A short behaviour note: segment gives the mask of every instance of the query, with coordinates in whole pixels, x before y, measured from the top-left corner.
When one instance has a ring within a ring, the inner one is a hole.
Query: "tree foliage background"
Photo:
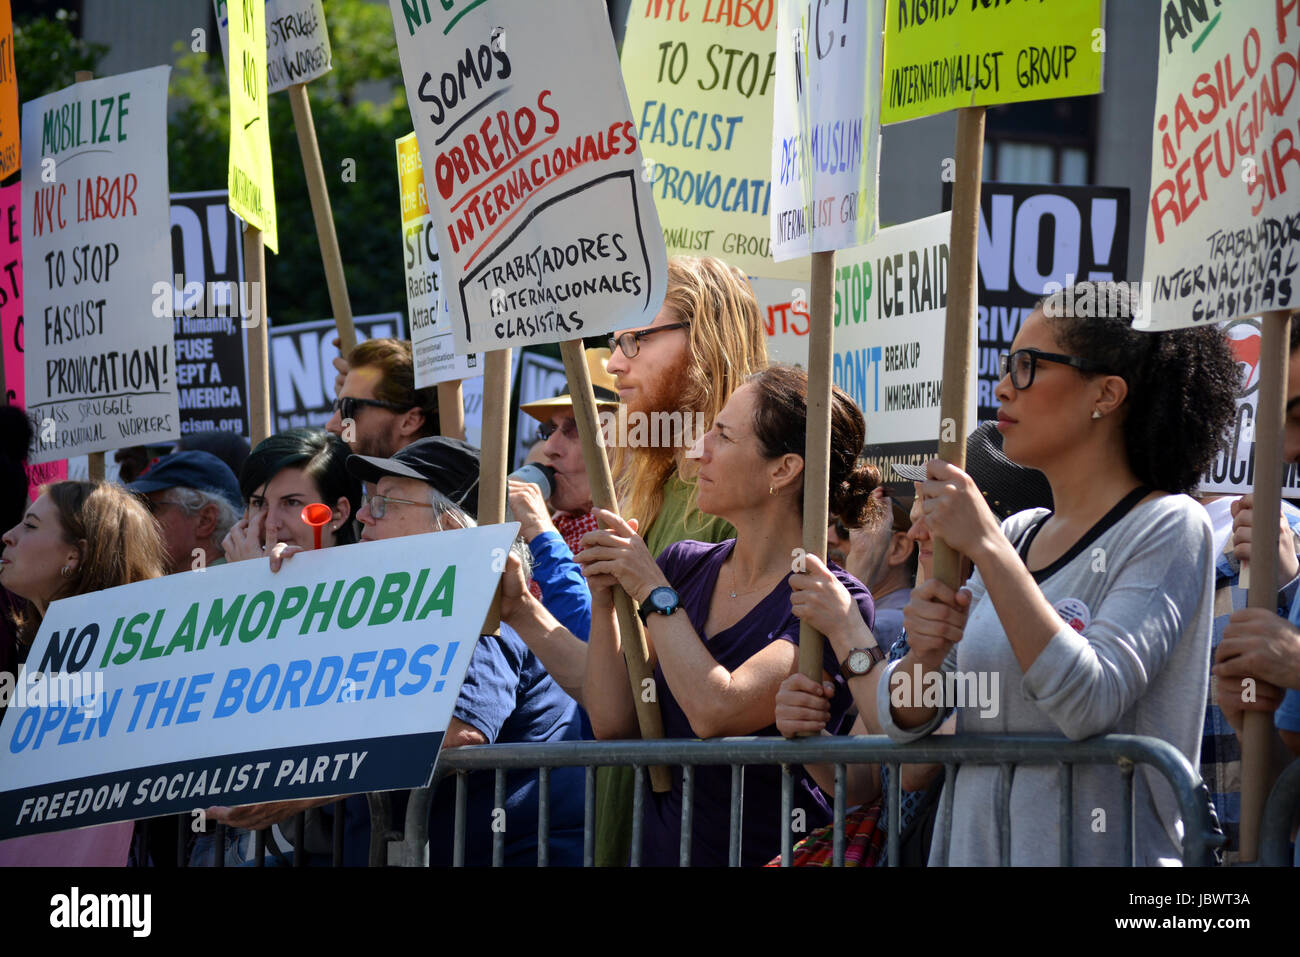
[[[327,18],[332,54],[332,71],[307,86],[354,315],[406,310],[394,140],[412,130],[388,5],[355,0],[328,0]],[[267,254],[267,299],[270,322],[279,325],[332,317],[298,143],[287,92],[270,96],[270,124],[280,251]],[[186,45],[171,74],[169,97],[169,185],[172,192],[224,189],[227,183],[229,102],[219,38],[210,36],[205,52],[191,52]],[[75,15],[61,10],[52,17],[26,18],[15,9],[15,54],[21,99],[25,102],[71,84],[76,70],[94,70],[107,48],[79,40],[72,31]],[[354,160],[355,181],[344,177],[345,160]]]

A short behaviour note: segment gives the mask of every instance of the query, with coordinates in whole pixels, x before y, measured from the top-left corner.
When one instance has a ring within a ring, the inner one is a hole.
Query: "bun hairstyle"
[[[1173,493],[1192,493],[1225,441],[1236,412],[1236,400],[1241,388],[1240,372],[1224,333],[1213,326],[1144,333],[1131,327],[1134,305],[1129,287],[1123,283],[1078,282],[1071,290],[1063,290],[1041,299],[1039,306],[1063,350],[1123,378],[1128,386],[1123,431],[1129,467],[1146,486]]]
[[[829,513],[838,516],[845,525],[857,528],[875,520],[884,509],[883,504],[870,494],[881,482],[881,473],[877,468],[857,459],[865,444],[865,423],[861,412],[846,392],[832,386],[829,483]],[[805,455],[807,428],[807,372],[801,368],[785,365],[776,365],[750,376],[746,383],[755,387],[754,430],[763,455],[770,459],[786,454]],[[797,501],[803,509],[803,487]]]

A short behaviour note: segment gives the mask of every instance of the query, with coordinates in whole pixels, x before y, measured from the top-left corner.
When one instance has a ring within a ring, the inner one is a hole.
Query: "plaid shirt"
[[[1227,838],[1224,850],[1224,864],[1238,862],[1241,774],[1241,752],[1239,740],[1216,702],[1217,680],[1212,674],[1210,678],[1201,753],[1201,776],[1209,791],[1215,812]],[[1233,554],[1230,536],[1217,561],[1211,655],[1212,664],[1231,614],[1247,606],[1247,590],[1238,587],[1240,564]],[[1279,614],[1286,618],[1300,578],[1289,584],[1279,595]],[[1283,502],[1284,512],[1293,532],[1300,542],[1300,511]]]

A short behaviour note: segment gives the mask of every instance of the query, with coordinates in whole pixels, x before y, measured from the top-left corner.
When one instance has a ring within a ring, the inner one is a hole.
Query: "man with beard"
[[[353,454],[388,457],[418,439],[438,435],[439,420],[436,388],[415,389],[412,346],[409,341],[396,339],[373,339],[358,344],[347,358],[346,367],[326,430],[343,438],[348,444]]]
[[[615,447],[614,474],[622,517],[638,519],[638,529],[654,558],[673,543],[687,539],[715,543],[735,537],[735,530],[722,519],[702,514],[696,506],[695,464],[688,452],[709,428],[733,392],[750,375],[768,366],[765,335],[757,301],[743,272],[714,257],[677,256],[668,262],[668,285],[663,306],[649,327],[617,330],[612,338],[608,372],[615,376],[618,394],[627,411],[610,443]],[[616,867],[628,863],[633,779],[630,768],[598,769],[596,864]],[[666,420],[669,441],[663,442]]]

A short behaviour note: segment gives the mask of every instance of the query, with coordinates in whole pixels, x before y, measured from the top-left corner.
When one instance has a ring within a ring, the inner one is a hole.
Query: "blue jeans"
[[[237,867],[251,861],[254,850],[253,841],[254,831],[242,828],[226,827],[225,834],[224,865],[228,867]],[[214,850],[216,838],[215,824],[210,830],[198,836],[192,849],[189,866],[194,867],[210,867],[215,866]]]

